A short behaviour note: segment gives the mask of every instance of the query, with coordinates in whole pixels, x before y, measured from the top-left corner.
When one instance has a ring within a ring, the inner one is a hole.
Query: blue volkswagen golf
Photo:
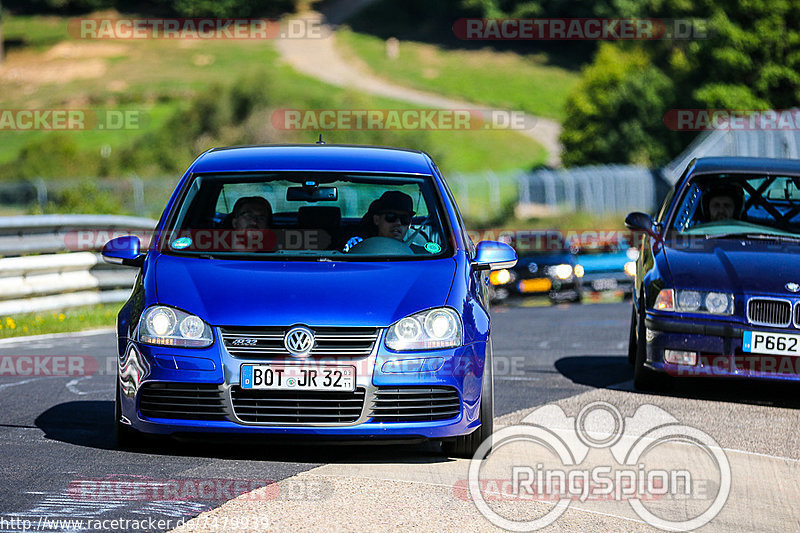
[[[646,389],[668,385],[671,377],[704,377],[800,380],[800,161],[763,158],[698,158],[690,163],[654,219],[643,213],[631,213],[626,220],[628,228],[646,233],[636,269],[630,337],[629,359],[635,366],[635,387]]]
[[[389,148],[319,144],[236,147],[210,150],[196,159],[178,183],[147,247],[131,236],[111,240],[102,251],[107,261],[140,268],[132,294],[119,313],[117,324],[119,358],[115,418],[120,445],[131,445],[144,434],[229,433],[300,435],[350,439],[435,439],[449,455],[470,456],[492,431],[493,403],[492,359],[487,283],[488,272],[515,265],[516,252],[502,242],[471,243],[452,195],[432,159],[423,152]]]

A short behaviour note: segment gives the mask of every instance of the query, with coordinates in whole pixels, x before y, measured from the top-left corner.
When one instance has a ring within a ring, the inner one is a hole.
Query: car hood
[[[242,326],[302,324],[320,326],[387,326],[406,315],[426,308],[445,305],[454,277],[456,264],[455,259],[385,262],[247,261],[210,259],[161,255],[156,263],[156,286],[158,302],[177,307],[199,316],[214,326]]]
[[[772,293],[789,295],[784,285],[788,282],[800,283],[800,246],[796,243],[788,242],[732,239],[694,239],[685,246],[666,245],[665,252],[668,266],[675,287],[714,290],[723,290],[744,293]]]

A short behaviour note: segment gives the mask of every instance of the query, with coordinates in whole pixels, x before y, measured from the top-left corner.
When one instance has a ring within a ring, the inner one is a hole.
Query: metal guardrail
[[[114,237],[127,234],[146,235],[155,228],[156,221],[148,218],[106,215],[33,215],[25,216],[0,217],[0,316],[52,310],[103,303],[120,302],[128,298],[136,275],[136,270],[105,263],[98,252],[104,243]]]
[[[519,193],[518,215],[536,215],[559,210],[580,211],[598,214],[613,214],[637,210],[642,211],[653,211],[657,200],[657,183],[656,174],[648,168],[622,165],[602,165],[553,170],[545,169],[522,174],[518,177]]]

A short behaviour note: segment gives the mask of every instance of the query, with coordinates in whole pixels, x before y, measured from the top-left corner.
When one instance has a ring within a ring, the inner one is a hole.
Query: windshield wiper
[[[761,233],[763,234],[744,232],[737,232],[733,233],[729,233],[712,235],[706,235],[705,240],[727,238],[743,238],[761,240],[779,240],[796,242],[800,242],[800,236],[793,236],[778,234]]]

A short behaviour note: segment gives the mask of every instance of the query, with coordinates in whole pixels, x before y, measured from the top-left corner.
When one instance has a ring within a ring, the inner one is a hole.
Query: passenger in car
[[[383,237],[403,241],[415,212],[413,208],[413,199],[408,195],[399,191],[386,191],[376,200],[371,203],[358,228],[355,235],[348,240],[343,251],[347,252],[355,245],[367,238],[374,237]]]
[[[265,198],[256,196],[240,198],[235,204],[232,213],[231,224],[233,229],[241,230],[252,229],[266,229],[271,225],[272,219],[272,210],[270,204]]]

